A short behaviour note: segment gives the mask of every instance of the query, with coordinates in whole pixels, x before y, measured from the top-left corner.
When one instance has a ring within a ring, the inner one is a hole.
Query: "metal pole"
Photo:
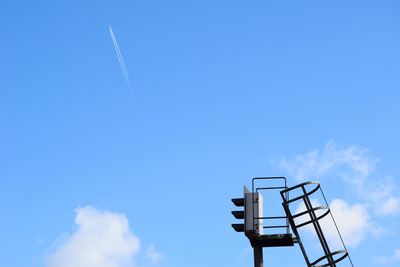
[[[254,267],[263,267],[263,248],[260,246],[255,246],[253,247],[254,253]]]

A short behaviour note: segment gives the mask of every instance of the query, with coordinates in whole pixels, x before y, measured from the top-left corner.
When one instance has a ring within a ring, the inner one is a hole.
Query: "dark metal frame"
[[[253,212],[253,229],[255,229],[255,221],[260,219],[267,220],[282,219],[286,219],[286,223],[287,224],[283,225],[263,226],[263,229],[280,228],[285,228],[286,230],[286,234],[290,234],[290,230],[288,217],[286,216],[275,216],[259,217],[255,217],[255,209],[254,204],[255,202],[254,195],[260,191],[265,190],[288,190],[286,177],[280,177],[276,176],[278,177],[256,177],[252,179],[252,196],[253,206],[252,204]],[[283,180],[284,182],[284,186],[262,187],[257,188],[256,189],[255,184],[257,180]],[[289,199],[289,192],[288,192],[286,193],[285,194],[285,199]]]
[[[293,232],[295,235],[308,267],[336,267],[336,264],[346,258],[348,258],[352,266],[354,266],[337,226],[336,222],[330,210],[325,196],[319,183],[314,181],[310,181],[285,189],[280,192],[283,202],[282,204]],[[298,232],[298,228],[299,228],[312,223],[315,230],[325,255],[312,262],[309,259]],[[321,219],[328,215],[330,214],[340,238],[344,250],[340,250],[331,252],[327,241],[322,231],[319,221]],[[306,207],[306,211],[293,215],[290,213],[289,204],[302,198]],[[309,196],[318,191],[319,189],[325,202],[325,205],[313,207]],[[289,191],[301,188],[303,194],[290,200],[288,197]],[[294,219],[302,216],[309,213],[311,220],[296,225]],[[315,212],[317,210],[322,210],[327,209],[322,215],[317,216]],[[306,185],[317,185],[312,190],[308,191],[306,189]],[[327,260],[328,263],[321,265],[316,265],[323,260]],[[335,260],[333,256],[343,254]]]

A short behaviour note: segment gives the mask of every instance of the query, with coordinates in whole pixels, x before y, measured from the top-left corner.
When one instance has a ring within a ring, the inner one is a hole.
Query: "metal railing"
[[[268,216],[256,217],[255,214],[255,198],[254,200],[255,193],[259,193],[260,191],[271,190],[280,190],[280,191],[288,189],[286,177],[256,177],[252,179],[252,196],[253,206],[252,204],[253,212],[253,229],[255,229],[256,225],[256,221],[261,219],[264,220],[268,220],[285,219],[286,223],[285,225],[277,225],[263,226],[263,229],[267,229],[284,228],[286,229],[286,234],[290,234],[289,220],[288,220],[287,216]],[[285,185],[281,186],[261,187],[256,187],[255,182],[259,180],[283,180]],[[289,192],[285,193],[285,198],[288,199],[289,197]]]

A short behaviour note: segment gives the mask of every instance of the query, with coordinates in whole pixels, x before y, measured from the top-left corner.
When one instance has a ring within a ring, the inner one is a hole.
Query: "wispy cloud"
[[[329,140],[322,149],[315,149],[302,154],[297,155],[291,159],[282,158],[277,166],[288,173],[288,175],[299,181],[311,179],[339,178],[348,187],[355,193],[359,200],[372,207],[375,213],[382,216],[400,214],[400,199],[394,192],[395,185],[388,179],[384,179],[376,174],[376,166],[379,161],[377,158],[370,156],[368,149],[361,148],[354,146],[343,147]]]
[[[387,179],[383,179],[377,175],[377,165],[380,160],[370,155],[370,151],[366,149],[353,146],[342,146],[329,140],[321,149],[314,149],[305,153],[297,155],[289,159],[283,158],[278,162],[277,167],[285,171],[290,177],[295,179],[300,182],[305,180],[316,179],[320,180],[329,179],[334,179],[354,193],[356,204],[351,204],[341,199],[336,199],[331,202],[330,206],[346,244],[354,247],[360,244],[368,235],[379,235],[382,231],[382,227],[377,225],[372,221],[379,216],[384,216],[400,214],[400,199],[393,188],[397,187]],[[336,230],[332,228],[328,228],[326,233],[328,238],[337,236]]]
[[[400,262],[400,248],[396,248],[392,254],[393,255],[387,256],[383,256],[375,257],[375,262],[379,263],[384,265],[396,262]]]
[[[334,199],[330,204],[331,210],[335,217],[336,222],[340,228],[340,232],[343,238],[348,246],[355,247],[368,235],[374,231],[374,229],[371,224],[367,210],[362,204],[357,204],[351,205],[345,201],[341,199]],[[332,231],[333,228],[328,228],[328,238],[332,239],[337,238],[337,232]]]
[[[288,172],[294,178],[300,181],[314,177],[323,177],[334,174],[339,176],[347,181],[351,181],[351,183],[356,185],[364,183],[366,179],[375,168],[378,161],[378,159],[369,156],[369,151],[366,149],[360,148],[353,146],[343,147],[329,140],[322,149],[314,149],[303,154],[296,155],[293,159],[282,158],[280,162],[280,167]]]
[[[152,245],[148,247],[146,251],[146,256],[150,263],[150,264],[154,265],[159,263],[162,260],[163,256],[164,255],[157,251],[154,245]]]
[[[139,265],[135,262],[139,255],[140,249],[140,243],[139,238],[134,235],[131,230],[128,223],[127,217],[123,214],[100,210],[90,206],[77,209],[75,221],[78,227],[76,231],[64,237],[62,241],[57,244],[51,253],[47,256],[46,267],[86,267],[90,266],[101,267],[134,267]],[[142,256],[148,264],[157,264],[161,259],[161,254],[156,251],[154,247],[150,247]]]
[[[110,24],[109,26],[109,30],[110,34],[118,60],[123,74],[127,85],[129,89],[131,95],[133,98],[133,90],[130,77],[127,70],[125,63],[116,38],[113,30]]]
[[[375,228],[370,221],[367,210],[363,204],[356,204],[352,205],[341,199],[334,199],[329,205],[332,213],[339,228],[341,236],[345,242],[346,245],[350,247],[356,247],[368,234],[374,234]],[[333,221],[327,216],[320,220],[319,222],[329,243],[330,244],[335,247],[341,247],[342,245],[341,240]],[[297,224],[311,220],[311,217],[304,215],[295,220]],[[308,234],[313,235],[315,230],[310,224],[303,228]],[[304,204],[302,204],[296,208],[295,214],[298,214],[306,210]],[[311,204],[315,207],[322,206],[318,199],[313,199]]]

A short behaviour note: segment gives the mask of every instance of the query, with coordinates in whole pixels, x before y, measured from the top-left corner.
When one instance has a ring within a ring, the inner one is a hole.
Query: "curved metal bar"
[[[267,190],[278,189],[283,189],[287,188],[282,186],[280,187],[264,187],[256,188],[256,192],[263,190]]]
[[[294,215],[292,215],[292,218],[296,218],[311,212],[312,211],[314,211],[324,209],[329,209],[329,207],[327,206],[318,206],[314,208],[313,209],[304,211]]]
[[[329,214],[330,210],[328,207],[327,211],[318,217],[314,219],[311,219],[311,220],[300,224],[295,227],[299,228],[302,227],[310,223],[316,222],[323,218],[327,215]]]
[[[332,265],[329,263],[328,263],[321,265],[315,265],[319,262],[323,260],[338,254],[343,254],[345,255],[341,256],[335,260],[334,259],[334,264],[335,264],[346,258],[348,256],[348,252],[345,250],[340,250],[333,252],[328,255],[326,255],[317,259],[317,260],[311,263],[310,265],[314,267],[327,267]]]
[[[320,189],[320,185],[318,182],[310,181],[311,182],[306,182],[291,188],[286,189],[281,191],[281,194],[298,188],[301,187],[306,191],[304,186],[307,185],[312,184],[316,184],[316,187],[310,191],[304,194],[294,198],[286,201],[286,203],[290,203],[298,200],[310,195],[314,193],[319,189]]]
[[[252,178],[252,181],[256,180],[260,180],[275,179],[282,179],[286,181],[286,177],[280,176],[273,176],[271,177],[256,177]]]
[[[321,185],[316,181],[306,181],[308,182],[304,182],[295,186],[287,188],[288,189],[283,190],[283,192],[290,191],[296,189],[300,187],[304,187],[305,185],[314,184]]]

